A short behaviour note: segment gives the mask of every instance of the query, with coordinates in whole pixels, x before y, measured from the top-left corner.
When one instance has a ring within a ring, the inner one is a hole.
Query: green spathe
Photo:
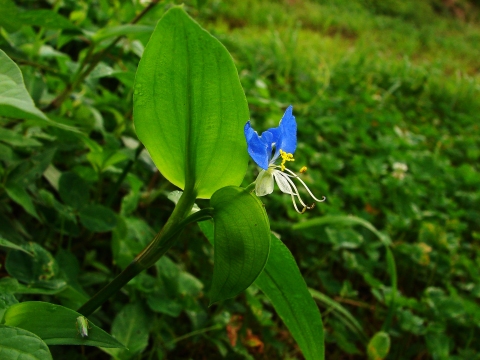
[[[262,271],[267,261],[270,249],[270,225],[264,208],[259,199],[248,191],[242,188],[231,186],[220,189],[212,196],[210,204],[213,208],[214,234],[214,267],[212,283],[210,294],[210,303],[234,297],[252,284]]]
[[[240,184],[246,171],[248,160],[245,141],[243,135],[243,127],[249,116],[247,102],[231,57],[228,52],[221,43],[204,30],[179,7],[174,7],[167,12],[158,23],[146,48],[137,70],[134,94],[134,118],[137,135],[146,147],[159,170],[171,182],[182,189],[195,194],[200,198],[209,198],[217,190],[226,186]]]

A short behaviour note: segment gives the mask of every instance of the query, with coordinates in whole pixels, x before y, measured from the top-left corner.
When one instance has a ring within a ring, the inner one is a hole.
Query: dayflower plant
[[[322,202],[326,200],[325,196],[321,199],[316,198],[302,179],[292,171],[285,166],[286,162],[294,161],[293,154],[295,152],[297,144],[297,126],[295,118],[292,113],[293,107],[289,106],[285,112],[280,122],[278,127],[269,129],[265,131],[259,136],[257,132],[251,127],[250,121],[247,122],[244,129],[248,153],[258,166],[262,168],[255,182],[255,192],[257,196],[264,196],[273,192],[275,181],[283,193],[290,194],[295,210],[299,213],[303,213],[307,209],[313,208],[315,204],[307,205],[301,197],[297,188],[292,179],[296,179],[302,184],[313,199],[317,202]],[[303,208],[299,211],[296,200],[297,198]],[[303,166],[300,172],[304,172],[307,169]],[[276,161],[281,159],[280,165],[276,165]]]

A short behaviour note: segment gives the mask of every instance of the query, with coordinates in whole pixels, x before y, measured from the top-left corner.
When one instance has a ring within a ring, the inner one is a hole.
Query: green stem
[[[177,238],[179,233],[189,222],[201,220],[211,215],[211,209],[205,209],[197,212],[186,218],[193,206],[196,196],[193,191],[185,191],[180,198],[173,212],[162,229],[139,255],[111,282],[102,289],[76,311],[87,317],[91,314],[132,279],[142,271],[153,265],[174,243]]]
[[[246,187],[245,188],[246,191],[250,192],[254,190],[256,185],[256,182],[254,182],[250,184]]]
[[[124,180],[130,171],[138,157],[143,149],[143,148],[140,144],[135,153],[134,159],[129,161],[125,167],[122,173],[115,183],[113,187],[113,189],[110,193],[105,204],[107,207],[111,207],[112,204]]]

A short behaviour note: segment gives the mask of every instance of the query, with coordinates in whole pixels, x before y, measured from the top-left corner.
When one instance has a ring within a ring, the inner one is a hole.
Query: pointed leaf
[[[288,328],[302,351],[307,360],[319,360],[324,359],[324,339],[322,319],[318,308],[309,292],[305,282],[291,253],[287,247],[276,237],[272,233],[271,251],[267,264],[255,283],[270,299],[276,311]]]
[[[317,306],[311,296],[304,280],[292,255],[286,246],[276,237],[272,233],[269,258],[263,271],[254,283],[267,295],[276,311],[290,331],[307,360],[324,360],[324,340],[322,319]],[[199,223],[200,228],[210,242],[213,243],[214,229],[211,221],[204,221]]]
[[[25,254],[33,255],[31,254],[20,246],[13,243],[5,239],[0,236],[0,247],[4,247],[8,249],[18,250],[27,253]]]
[[[36,335],[30,332],[20,328],[13,327],[2,325],[0,325],[0,358],[6,360],[14,359],[37,360],[51,360],[52,358],[48,346]]]
[[[214,268],[210,299],[210,303],[230,298],[235,296],[252,284],[261,272],[266,264],[270,247],[270,233],[269,222],[263,206],[256,196],[241,188],[231,186],[223,188],[214,193],[211,199],[211,205],[214,209],[213,217],[215,230],[214,241]]]
[[[5,190],[8,196],[14,201],[23,207],[24,210],[29,214],[33,216],[38,220],[40,219],[30,196],[24,187],[17,183],[10,182],[6,185]]]
[[[77,319],[81,314],[62,306],[44,302],[23,302],[9,307],[5,313],[4,320],[5,325],[19,327],[27,330],[37,335],[48,345],[83,345],[98,346],[112,348],[125,348],[117,340],[89,321],[88,336],[82,338],[76,326]]]
[[[46,116],[36,107],[25,87],[22,74],[17,65],[0,49],[0,116],[23,119],[38,119],[47,120]]]
[[[248,106],[232,58],[222,44],[204,30],[179,7],[174,7],[167,12],[158,23],[146,48],[137,70],[134,94],[134,118],[137,135],[148,150],[157,167],[168,180],[178,187],[195,191],[199,198],[209,198],[216,190],[229,185],[239,185],[244,177],[248,161],[243,128],[249,117]]]

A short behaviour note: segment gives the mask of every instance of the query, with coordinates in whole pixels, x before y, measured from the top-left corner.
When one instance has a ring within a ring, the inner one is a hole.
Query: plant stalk
[[[169,218],[161,230],[147,246],[119,275],[96,294],[76,311],[87,317],[91,314],[132,279],[142,271],[150,267],[158,261],[174,243],[182,229],[190,222],[205,218],[209,214],[209,210],[204,212],[200,211],[187,218],[193,206],[196,196],[194,192],[185,191],[180,198],[177,205]]]

